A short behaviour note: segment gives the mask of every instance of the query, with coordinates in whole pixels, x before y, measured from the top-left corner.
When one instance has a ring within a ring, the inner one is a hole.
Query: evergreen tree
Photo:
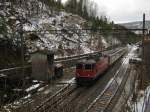
[[[77,12],[77,4],[78,6],[77,0],[68,0],[67,4],[66,5],[67,12],[68,11],[76,14]]]
[[[89,18],[86,5],[84,5],[83,9],[82,13],[83,11],[82,16],[83,17],[88,20],[88,16]]]
[[[77,11],[80,16],[84,15],[83,14],[83,0],[79,0],[78,5]]]

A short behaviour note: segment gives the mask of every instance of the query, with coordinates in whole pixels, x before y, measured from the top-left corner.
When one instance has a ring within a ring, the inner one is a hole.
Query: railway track
[[[42,105],[40,108],[44,110],[37,111],[39,110],[37,109],[36,108],[34,112],[45,112],[43,111],[55,112],[55,111],[57,112],[58,110],[67,109],[72,106],[68,103],[71,103],[75,99],[80,96],[80,95],[84,90],[84,89],[83,87],[80,91],[80,89],[72,91],[73,90],[68,90],[72,92],[68,93],[70,92],[66,92],[67,94],[68,95],[64,95],[63,98],[62,97],[60,101],[58,96],[58,98],[56,98],[56,100],[53,104],[48,102]],[[117,87],[119,82],[116,81],[115,78],[114,78],[111,83],[112,83],[111,86],[108,86],[107,91],[104,92],[107,94],[103,94],[103,100],[106,99],[106,96],[107,98],[110,92],[111,91],[112,91]],[[122,73],[127,71],[121,70],[123,69],[120,67],[121,68],[117,71],[119,71],[123,72]],[[119,77],[119,74],[122,74],[119,72],[115,75],[115,77]],[[123,64],[126,63],[127,60],[126,59],[123,63]],[[72,94],[76,92],[73,91],[77,91],[77,94]],[[122,77],[122,81],[123,79],[125,77]],[[128,67],[126,67],[126,70],[127,70]],[[94,110],[90,111],[93,112],[93,111]],[[114,92],[116,92],[115,90]]]
[[[75,99],[80,98],[84,92],[87,88],[82,88],[78,87],[77,90],[76,90],[67,96],[64,100],[59,103],[60,104],[55,105],[55,108],[49,108],[45,111],[48,112],[74,112],[77,110],[74,110],[74,105],[75,107],[78,102],[74,103],[71,103],[75,101]]]
[[[121,89],[121,85],[127,81],[124,79],[127,79],[129,75],[126,75],[126,74],[129,69],[129,59],[132,55],[131,56],[132,50],[124,60],[118,71],[116,73],[113,79],[111,79],[106,87],[103,91],[89,106],[85,112],[108,112],[111,110],[107,111],[109,106],[112,105],[113,102],[114,104],[113,99],[116,95],[119,90]]]
[[[56,106],[63,102],[64,99],[65,101],[65,98],[71,94],[75,91],[76,91],[77,87],[72,85],[73,84],[68,84],[65,86],[55,94],[42,103],[40,103],[42,104],[33,109],[33,112],[43,112],[49,110],[54,110]]]

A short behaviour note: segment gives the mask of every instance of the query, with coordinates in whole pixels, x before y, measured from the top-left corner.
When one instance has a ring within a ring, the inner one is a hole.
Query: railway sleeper
[[[112,94],[112,92],[108,91],[110,92],[105,93],[106,98],[107,97],[110,97]]]
[[[100,99],[96,102],[101,102],[102,100],[102,102],[110,99],[110,97],[104,97]]]

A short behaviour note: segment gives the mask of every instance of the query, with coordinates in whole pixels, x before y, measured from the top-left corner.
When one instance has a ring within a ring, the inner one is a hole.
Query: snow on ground
[[[86,46],[81,46],[84,53],[92,53],[93,51],[91,49]]]
[[[61,81],[61,83],[72,84],[74,83],[75,85],[76,81],[74,76],[72,79],[68,80]]]
[[[150,105],[147,104],[150,104],[149,100],[150,96],[150,86],[148,87],[144,90],[139,91],[138,94],[137,98],[137,102],[133,102],[132,99],[133,96],[131,96],[129,102],[128,100],[128,105],[129,105],[131,109],[130,108],[130,112],[145,112],[145,111],[148,105],[149,107]]]
[[[33,85],[25,90],[27,92],[28,92],[39,87],[40,85],[41,84],[37,84]]]
[[[149,101],[150,93],[150,86],[148,87],[147,87],[145,91],[140,91],[139,93],[139,97],[137,103],[136,107],[137,105],[137,109],[136,112],[145,112],[145,110],[148,105],[147,105]]]
[[[31,94],[28,94],[28,95],[20,99],[15,101],[12,103],[5,105],[4,108],[7,112],[12,112],[12,110],[10,109],[15,108],[13,109],[17,108],[23,104],[27,103],[28,102],[32,102],[31,98],[30,100]]]
[[[101,40],[102,38],[102,42],[106,49],[109,45],[106,41],[104,37],[102,35]]]

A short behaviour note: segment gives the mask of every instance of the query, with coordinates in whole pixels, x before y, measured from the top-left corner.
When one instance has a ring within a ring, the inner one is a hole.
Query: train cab
[[[95,59],[91,59],[91,58],[80,61],[76,64],[76,78],[77,84],[88,84],[92,83],[107,70],[109,63],[108,65],[109,58],[108,60],[108,56],[104,56],[98,57],[98,55]]]
[[[94,79],[96,72],[96,61],[92,60],[85,60],[78,62],[76,65],[76,79],[77,83],[81,83],[79,82],[84,83],[94,80]]]

